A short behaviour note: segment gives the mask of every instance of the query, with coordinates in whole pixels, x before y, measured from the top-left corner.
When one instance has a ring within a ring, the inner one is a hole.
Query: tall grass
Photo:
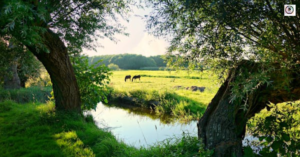
[[[205,151],[202,144],[197,138],[186,135],[181,138],[173,138],[157,144],[148,148],[142,148],[138,149],[117,140],[112,133],[97,128],[92,117],[90,116],[84,117],[78,114],[55,111],[53,102],[49,102],[46,104],[34,103],[29,103],[20,105],[12,101],[5,101],[0,103],[0,153],[2,157],[19,156],[53,156],[57,157],[64,156],[82,156],[91,157],[95,156],[108,157],[150,157],[193,156],[208,156],[212,153],[209,151]]]
[[[28,87],[30,88],[25,88],[8,90],[0,89],[0,101],[8,100],[12,100],[19,103],[38,102],[45,102],[49,100],[49,98],[51,95],[52,88],[50,87]]]

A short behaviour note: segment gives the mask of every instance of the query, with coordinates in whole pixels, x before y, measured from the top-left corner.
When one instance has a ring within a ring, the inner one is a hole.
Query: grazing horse
[[[131,75],[126,75],[125,78],[125,83],[128,78],[130,80],[131,79]]]
[[[136,75],[132,77],[132,81],[133,83],[133,79],[139,79],[140,81],[140,75]]]

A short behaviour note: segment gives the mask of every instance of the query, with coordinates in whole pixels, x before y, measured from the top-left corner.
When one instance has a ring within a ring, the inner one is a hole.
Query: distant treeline
[[[118,66],[121,69],[126,69],[124,70],[131,69],[139,69],[152,70],[156,70],[163,69],[160,67],[166,67],[166,63],[164,63],[164,61],[162,57],[162,55],[147,57],[141,55],[131,54],[121,54],[117,55],[106,55],[89,57],[89,63],[92,64],[98,61],[99,60],[104,60],[100,63],[103,64],[105,64],[107,66],[114,64]]]

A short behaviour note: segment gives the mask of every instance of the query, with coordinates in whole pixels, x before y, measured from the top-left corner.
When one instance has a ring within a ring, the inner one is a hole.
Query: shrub
[[[299,128],[300,124],[300,117],[298,116],[300,112],[300,103],[288,103],[280,108],[276,105],[272,106],[273,108],[268,115],[264,115],[260,117],[256,116],[250,122],[251,125],[248,126],[250,133],[255,137],[259,137],[259,145],[263,148],[257,152],[263,156],[299,156],[300,154],[299,150],[300,146],[300,132]],[[247,147],[249,154],[248,156],[254,156],[253,152],[250,147]]]
[[[101,101],[107,103],[107,94],[105,91],[106,88],[109,83],[109,77],[111,74],[108,69],[105,65],[97,66],[96,66],[101,60],[98,61],[91,65],[88,64],[88,58],[83,56],[84,57],[73,57],[71,58],[76,77],[80,92],[82,104],[82,108],[83,110],[96,109],[97,104]]]
[[[108,68],[111,70],[115,71],[120,70],[119,66],[115,64],[112,63],[108,65]]]

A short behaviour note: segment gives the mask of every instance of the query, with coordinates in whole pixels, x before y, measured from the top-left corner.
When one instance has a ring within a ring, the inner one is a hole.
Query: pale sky
[[[156,38],[152,35],[148,34],[146,30],[146,24],[145,20],[141,19],[142,18],[133,15],[138,15],[144,17],[144,15],[149,15],[151,8],[139,9],[134,8],[131,16],[128,23],[124,20],[120,21],[123,25],[127,27],[126,32],[129,33],[129,36],[119,35],[114,35],[119,41],[116,43],[108,39],[98,39],[97,43],[101,43],[102,47],[96,47],[97,52],[91,50],[83,49],[84,54],[91,56],[99,55],[116,54],[122,54],[126,53],[133,54],[140,54],[146,56],[163,55],[167,50],[168,42],[163,39]]]

